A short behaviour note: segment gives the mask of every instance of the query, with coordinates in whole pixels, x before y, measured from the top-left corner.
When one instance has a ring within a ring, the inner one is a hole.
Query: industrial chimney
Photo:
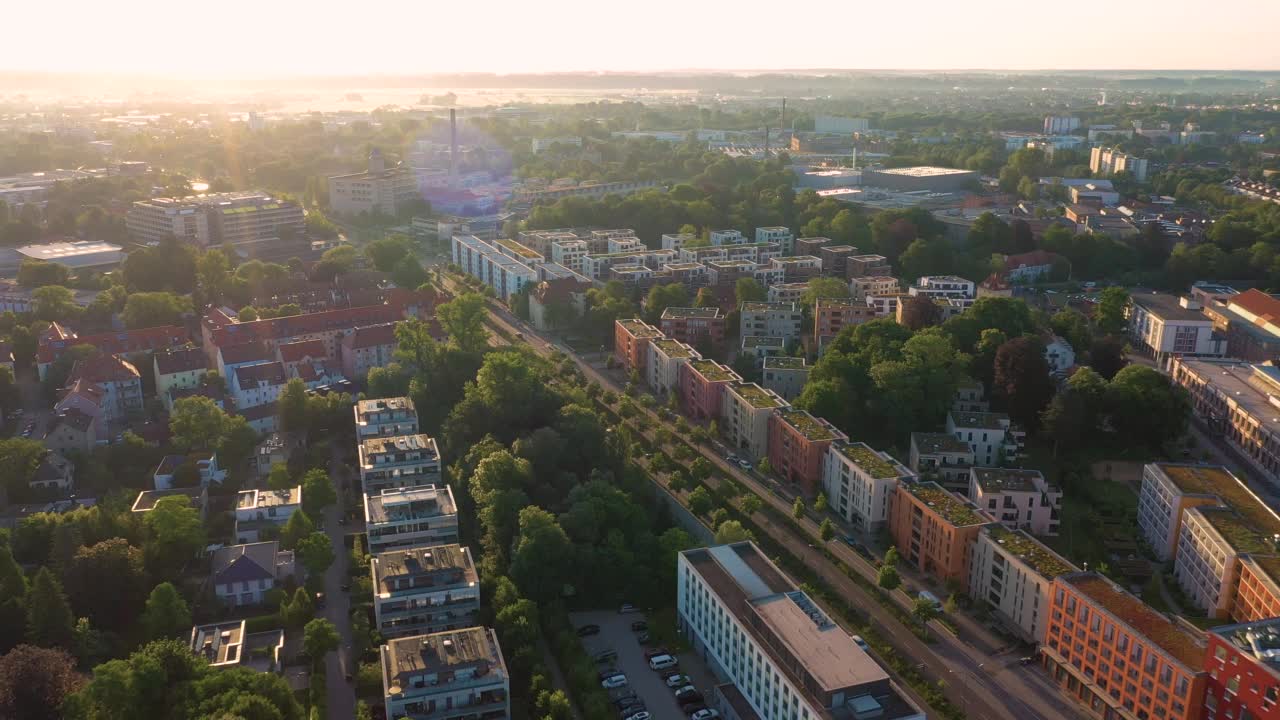
[[[458,150],[457,139],[456,110],[452,108],[449,110],[450,124],[450,145],[449,168],[449,176],[451,185],[455,184],[457,177],[457,154]]]

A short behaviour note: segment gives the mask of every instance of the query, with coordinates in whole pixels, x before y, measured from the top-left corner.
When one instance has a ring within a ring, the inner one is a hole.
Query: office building
[[[370,560],[372,581],[375,624],[377,631],[385,637],[427,634],[475,626],[480,604],[480,591],[478,575],[468,548],[453,544],[424,548],[412,548],[382,552]]]
[[[1044,637],[1050,605],[1050,591],[1055,577],[1080,570],[1023,530],[1011,530],[1000,524],[993,523],[982,527],[976,537],[970,560],[969,595],[975,602],[984,603],[1025,642],[1037,643]]]
[[[1200,301],[1189,296],[1180,297],[1168,294],[1135,292],[1131,297],[1128,320],[1128,333],[1137,348],[1163,366],[1173,357],[1222,357],[1226,351],[1226,337],[1215,331],[1212,319],[1205,315]]]
[[[393,398],[360,399],[353,406],[357,438],[362,440],[367,438],[393,436],[416,435],[419,429],[417,412],[412,397],[395,397]]]
[[[971,550],[980,528],[993,521],[972,503],[932,482],[901,482],[897,486],[894,498],[890,501],[889,531],[894,545],[903,559],[918,569],[940,580],[956,582],[963,590],[968,586]]]
[[[645,368],[648,386],[655,395],[661,396],[673,392],[679,392],[681,367],[692,360],[701,359],[700,355],[691,347],[683,343],[663,337],[657,337],[648,342],[648,356]]]
[[[731,381],[724,386],[721,393],[722,403],[719,425],[721,433],[725,436],[725,444],[754,462],[767,454],[769,417],[776,408],[788,407],[788,403],[775,393],[765,389],[754,383]]]
[[[776,410],[769,418],[768,456],[774,472],[785,481],[799,486],[800,490],[807,496],[814,496],[820,487],[826,454],[832,443],[839,440],[848,440],[847,436],[824,419],[816,417],[806,411],[788,407]]]
[[[1024,530],[1038,536],[1055,536],[1059,531],[1062,493],[1060,488],[1048,482],[1039,471],[1027,469],[976,467],[970,469],[970,482],[968,496],[977,506],[1010,529]]]
[[[1094,177],[1103,178],[1123,172],[1131,175],[1136,182],[1146,182],[1148,170],[1148,161],[1144,158],[1140,158],[1109,147],[1095,147],[1091,149],[1090,162],[1090,169]]]
[[[713,360],[699,358],[683,363],[679,368],[681,400],[684,411],[688,416],[696,420],[710,420],[719,418],[723,403],[722,396],[726,385],[733,382],[741,382],[742,378],[729,368]]]
[[[1040,646],[1040,658],[1051,679],[1093,718],[1164,718],[1168,720],[1197,720],[1203,717],[1203,704],[1207,675],[1203,670],[1206,643],[1201,633],[1158,612],[1097,573],[1066,573],[1054,579],[1045,636]]]
[[[822,486],[830,508],[860,532],[875,533],[885,526],[888,520],[889,504],[899,482],[915,480],[915,475],[886,452],[878,451],[861,442],[837,441],[831,444],[824,461],[822,475]]]
[[[726,329],[726,317],[719,307],[695,308],[666,307],[660,317],[660,328],[663,335],[673,340],[697,347],[719,347],[723,343]]]
[[[1240,452],[1255,471],[1272,483],[1280,481],[1280,428],[1276,428],[1274,398],[1280,397],[1280,370],[1276,366],[1247,364],[1226,360],[1175,358],[1171,361],[1170,374],[1172,381],[1189,392],[1195,413],[1207,424],[1212,435],[1220,438]]]
[[[482,627],[471,627],[466,629],[392,639],[380,648],[383,688],[386,717],[419,720],[506,720],[510,717],[509,676],[495,631]]]
[[[130,237],[141,244],[158,243],[170,236],[205,248],[268,239],[302,237],[305,233],[305,220],[301,206],[290,200],[281,200],[260,192],[229,192],[177,198],[155,198],[133,202],[125,219]]]
[[[378,495],[365,495],[365,520],[370,554],[376,554],[394,549],[431,547],[457,543],[458,535],[457,510],[451,488],[447,485],[437,486],[427,485],[414,487],[382,490]]]
[[[328,177],[330,207],[334,213],[353,216],[363,213],[395,216],[412,209],[423,199],[418,187],[418,181],[411,169],[400,166],[388,168],[380,149],[374,148],[368,157],[368,169],[364,172]]]
[[[788,341],[799,339],[802,325],[803,313],[797,305],[789,303],[743,302],[740,308],[740,336],[766,336],[781,337]]]
[[[434,485],[440,482],[441,474],[441,460],[435,438],[422,434],[365,437],[359,441],[358,450],[361,484],[365,494],[376,495],[387,489],[400,489]]]
[[[1022,451],[1025,443],[1025,432],[1012,424],[1008,416],[1003,413],[960,411],[948,412],[945,431],[957,439],[967,443],[974,454],[974,462],[981,467],[996,467],[1015,460]]]
[[[705,659],[715,675],[733,688],[730,693],[747,706],[735,717],[768,720],[851,718],[881,718],[885,720],[924,720],[925,714],[908,700],[879,665],[751,542],[682,551],[678,557],[677,586],[677,615],[680,628],[690,640],[694,652]]]
[[[1078,117],[1070,116],[1046,116],[1044,120],[1043,131],[1044,135],[1068,135],[1073,131],[1081,127],[1081,122]]]
[[[937,482],[949,491],[967,495],[969,489],[970,471],[974,464],[974,451],[967,442],[963,441],[948,433],[928,433],[912,432],[910,439],[909,467],[923,480]]]
[[[644,371],[648,355],[648,345],[651,341],[662,337],[662,332],[637,318],[615,320],[614,347],[615,358],[627,373]]]

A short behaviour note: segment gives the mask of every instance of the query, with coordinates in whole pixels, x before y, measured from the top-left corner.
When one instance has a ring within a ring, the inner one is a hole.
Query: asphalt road
[[[340,637],[340,648],[326,657],[327,705],[328,717],[332,720],[350,720],[355,717],[355,703],[354,684],[346,679],[347,671],[354,677],[358,668],[351,664],[357,660],[351,657],[351,631],[349,594],[340,587],[348,582],[349,554],[344,543],[345,527],[338,524],[341,500],[324,511],[325,531],[333,544],[336,557],[324,577],[324,590],[326,597],[326,607],[320,615],[335,624]],[[336,447],[330,461],[330,477],[339,489],[341,479],[350,476],[350,471]]]

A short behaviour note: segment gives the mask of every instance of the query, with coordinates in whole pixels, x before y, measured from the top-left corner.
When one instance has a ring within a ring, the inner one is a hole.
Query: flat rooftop
[[[237,496],[237,509],[248,509],[274,507],[289,505],[296,505],[301,503],[302,489],[300,485],[292,488],[283,490],[250,490],[240,491]]]
[[[1047,487],[1043,475],[1038,471],[1029,469],[1007,468],[975,468],[971,470],[983,492],[990,493],[1015,492],[1035,492],[1040,487]]]
[[[934,166],[915,166],[912,167],[876,169],[874,172],[882,174],[896,175],[916,177],[936,177],[953,175],[972,174],[975,171]]]
[[[863,442],[838,442],[831,445],[834,449],[869,476],[874,479],[885,479],[899,477],[911,474],[899,463],[886,459],[879,453]]]
[[[778,411],[779,417],[788,425],[795,429],[808,440],[813,442],[833,440],[837,437],[830,425],[821,421],[806,411],[788,408]]]
[[[412,411],[416,410],[412,399],[407,397],[394,397],[390,398],[364,399],[358,401],[356,405],[358,414],[362,416],[368,414],[380,412]]]
[[[394,695],[410,685],[409,681],[416,676],[441,674],[450,671],[455,673],[473,666],[477,675],[485,675],[491,667],[502,668],[503,662],[496,640],[488,628],[474,627],[465,629],[388,640],[383,653],[387,685]],[[441,678],[441,685],[451,681]]]
[[[1184,321],[1200,321],[1208,324],[1212,322],[1200,309],[1189,309],[1181,306],[1179,296],[1165,293],[1143,292],[1136,291],[1131,294],[1131,301],[1151,313],[1167,321],[1171,320]]]
[[[1275,543],[1231,509],[1224,507],[1194,507],[1186,511],[1190,513],[1197,513],[1207,521],[1226,541],[1237,553],[1259,554],[1274,553],[1277,549]]]
[[[468,548],[457,544],[386,551],[375,555],[371,562],[377,591],[383,594],[390,594],[396,589],[393,585],[394,579],[422,576],[456,576],[456,582],[443,582],[423,585],[421,589],[442,588],[449,585],[468,584],[472,586],[478,584],[478,575]]]
[[[638,319],[620,319],[616,321],[633,336],[639,338],[654,338],[662,335],[661,331]]]
[[[1147,638],[1194,673],[1201,671],[1205,648],[1203,636],[1179,625],[1106,579],[1093,573],[1074,573],[1063,576],[1064,581],[1103,609],[1134,630],[1137,634]]]
[[[192,628],[190,643],[191,651],[214,665],[227,664],[237,664],[241,662],[243,645],[245,637],[245,620],[234,620],[223,622],[196,626]]]
[[[889,676],[865,651],[861,650],[847,633],[827,617],[804,592],[796,591],[754,600],[751,607],[793,657],[799,659],[805,669],[824,693],[871,683],[887,682]]]
[[[752,301],[748,302],[744,302],[741,307],[741,312],[797,312],[796,304],[791,302],[777,302]]]
[[[714,382],[724,382],[742,379],[729,368],[713,360],[705,359],[697,359],[689,362],[689,366],[695,370],[704,377],[707,381]]]
[[[787,356],[772,356],[764,358],[764,368],[769,369],[792,370],[808,370],[806,359]]]
[[[542,255],[514,240],[503,238],[497,238],[493,241],[498,245],[514,252],[521,257],[527,259],[542,259]]]
[[[366,496],[366,522],[371,523],[388,523],[455,515],[457,511],[451,489],[448,485],[440,486],[427,485],[412,488],[383,490],[382,494]]]
[[[1050,580],[1066,573],[1079,571],[1079,569],[1022,530],[1012,531],[997,523],[988,526],[982,530],[997,544],[1001,546],[1003,550],[1016,557],[1046,579]]]
[[[361,456],[365,458],[375,455],[398,453],[416,452],[420,453],[425,457],[420,459],[439,458],[436,439],[424,434],[409,435],[368,438],[361,443]]]
[[[720,308],[716,307],[699,308],[689,307],[667,307],[663,312],[661,319],[716,319],[722,317]]]
[[[688,345],[669,338],[662,337],[653,339],[651,345],[657,348],[670,358],[687,358],[692,357],[693,351]]]
[[[898,487],[904,489],[934,511],[947,522],[957,527],[964,527],[992,522],[980,514],[972,505],[933,482],[903,483]]]
[[[1274,684],[1280,676],[1280,618],[1271,618],[1257,621],[1212,628],[1209,632],[1215,633],[1242,653],[1257,660],[1270,669],[1278,677],[1271,680]]]
[[[992,430],[999,430],[1004,428],[1004,424],[1009,420],[1008,415],[1003,413],[951,410],[949,414],[957,428],[976,428]]]
[[[776,348],[780,349],[785,347],[785,339],[779,336],[761,336],[750,335],[742,337],[742,346],[744,349],[753,348]]]
[[[781,407],[784,403],[776,394],[762,388],[757,384],[738,381],[730,383],[729,387],[731,391],[740,397],[755,409],[765,409]]]
[[[921,454],[946,453],[964,453],[971,452],[971,448],[964,442],[947,433],[921,433],[917,432],[911,434],[911,438],[917,449]]]
[[[1157,467],[1185,494],[1210,495],[1218,498],[1258,531],[1267,535],[1280,534],[1280,518],[1256,495],[1242,482],[1222,466],[1208,466],[1168,463],[1156,463]]]
[[[1270,401],[1270,396],[1280,396],[1280,387],[1277,383],[1277,367],[1254,365],[1237,361],[1217,361],[1198,359],[1192,360],[1180,358],[1177,362],[1200,377],[1209,387],[1227,397],[1260,424],[1260,430],[1273,434],[1280,433],[1280,412]]]
[[[817,298],[815,306],[819,309],[831,307],[840,307],[844,308],[851,307],[866,307],[865,302],[856,301],[850,298]]]
[[[205,489],[199,486],[193,487],[174,488],[165,490],[149,490],[140,492],[131,508],[133,512],[145,512],[153,509],[160,500],[167,497],[179,497],[187,499],[192,506],[198,506]]]

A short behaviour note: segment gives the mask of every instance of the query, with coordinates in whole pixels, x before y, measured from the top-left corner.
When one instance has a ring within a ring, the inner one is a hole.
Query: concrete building
[[[525,286],[538,282],[538,271],[530,265],[530,260],[535,266],[542,258],[538,255],[516,258],[511,256],[512,251],[503,252],[501,246],[488,243],[470,235],[454,235],[451,241],[453,262],[463,268],[465,273],[478,279],[493,290],[496,296],[504,300],[519,294]]]
[[[851,298],[855,300],[865,302],[868,296],[896,293],[900,291],[900,287],[897,278],[886,275],[873,275],[851,278],[849,282]]]
[[[398,215],[414,206],[415,202],[422,200],[415,174],[408,168],[398,166],[387,168],[381,151],[376,148],[369,154],[368,169],[364,172],[327,177],[330,207],[337,214],[354,216],[362,213],[392,215]]]
[[[1234,588],[1231,616],[1236,622],[1250,622],[1280,616],[1280,558],[1274,555],[1248,555],[1240,557],[1239,576]]]
[[[720,429],[725,438],[726,444],[754,462],[767,454],[769,417],[775,409],[789,407],[788,403],[775,393],[764,389],[754,383],[731,381],[725,385],[721,394]]]
[[[974,171],[927,166],[916,167],[863,169],[861,185],[865,187],[874,187],[906,192],[926,191],[933,192],[947,192],[965,189],[977,181],[980,175]]]
[[[870,277],[883,277],[890,276],[890,265],[887,258],[881,255],[869,254],[853,255],[846,258],[846,277],[851,280],[855,278]]]
[[[926,296],[934,299],[951,300],[973,300],[976,296],[976,286],[974,282],[957,276],[925,276],[918,278],[916,284],[908,287],[908,293],[912,296]]]
[[[426,634],[473,627],[479,613],[480,591],[478,575],[468,547],[453,544],[424,548],[412,548],[382,552],[370,560],[372,579],[375,627],[385,637]]]
[[[801,309],[793,303],[745,302],[740,307],[740,337],[748,335],[782,337],[788,341],[800,339],[803,316]]]
[[[900,482],[915,481],[915,475],[886,452],[876,451],[864,443],[837,441],[830,446],[824,461],[822,475],[822,486],[831,510],[844,519],[860,532],[877,533],[888,522],[889,504]]]
[[[925,433],[913,432],[910,437],[909,467],[923,480],[936,482],[949,491],[967,495],[969,487],[970,471],[974,464],[974,453],[969,444],[948,433]]]
[[[1067,135],[1082,126],[1079,117],[1069,116],[1046,116],[1044,120],[1043,132],[1047,135]]]
[[[1135,181],[1141,183],[1146,181],[1148,170],[1148,161],[1144,158],[1137,157],[1109,147],[1095,147],[1091,149],[1090,162],[1090,169],[1094,177],[1104,178],[1122,172],[1129,173]]]
[[[283,672],[283,667],[281,655],[284,648],[284,631],[279,629],[257,633],[247,633],[244,619],[194,626],[188,643],[191,651],[214,668],[244,668],[259,672]]]
[[[760,366],[766,358],[785,354],[787,344],[784,338],[763,336],[744,336],[741,340],[740,355],[752,357],[756,366]]]
[[[441,477],[441,460],[435,439],[424,434],[373,436],[362,439],[358,446],[360,474],[363,492],[368,495],[377,495],[388,489],[404,489],[439,484]]]
[[[125,219],[130,237],[141,244],[158,243],[170,236],[205,248],[285,237],[303,237],[306,231],[303,209],[299,204],[290,200],[281,200],[261,192],[248,191],[210,194],[180,198],[155,198],[133,202]]]
[[[294,574],[294,552],[286,550],[282,551],[276,541],[262,542],[221,547],[212,554],[209,581],[217,598],[227,606],[232,608],[259,605],[263,603],[266,594]]]
[[[740,713],[729,709],[733,717],[766,720],[849,718],[882,718],[886,720],[924,720],[925,716],[890,679],[887,673],[751,542],[682,551],[678,557],[677,582],[677,616],[680,629],[689,638],[694,652],[705,660],[728,693],[744,705]]]
[[[768,356],[763,361],[761,385],[766,388],[775,392],[789,402],[798,397],[802,391],[808,377],[810,370],[804,358],[797,358],[785,356]]]
[[[755,243],[776,243],[780,246],[781,250],[784,255],[791,255],[794,251],[794,244],[795,236],[789,228],[785,227],[757,227],[755,230]]]
[[[794,242],[795,250],[796,254],[805,255],[820,256],[820,248],[827,246],[832,245],[834,241],[825,237],[816,236],[812,237],[797,238]]]
[[[1060,488],[1048,482],[1039,471],[1027,469],[976,467],[970,469],[970,482],[968,496],[977,506],[1010,529],[1024,530],[1038,536],[1055,536],[1059,531],[1062,493]]]
[[[1160,293],[1135,293],[1131,297],[1128,315],[1128,331],[1137,348],[1163,366],[1173,357],[1222,357],[1226,351],[1226,338],[1214,330],[1213,321],[1203,313],[1203,305],[1196,299]]]
[[[767,288],[767,300],[770,302],[781,303],[800,303],[802,297],[809,288],[809,281],[785,283],[772,285]]]
[[[945,582],[953,581],[966,590],[970,573],[970,553],[980,528],[993,521],[972,503],[932,482],[900,482],[890,505],[889,532],[901,558],[923,572]]]
[[[174,487],[180,469],[189,464],[198,478],[198,484],[206,487],[214,483],[221,484],[227,476],[227,471],[219,466],[216,453],[210,451],[185,455],[165,454],[153,472],[153,487],[157,490],[166,490]]]
[[[796,282],[808,280],[823,274],[823,267],[821,258],[813,256],[796,256],[776,257],[769,260],[767,269],[772,272],[781,271],[783,282]]]
[[[727,229],[725,230],[711,230],[708,235],[710,244],[714,246],[743,244],[747,243],[747,239],[739,230]]]
[[[69,407],[63,411],[57,413],[50,420],[50,424],[42,441],[46,448],[65,454],[72,451],[90,454],[98,441],[98,424],[100,415],[91,415],[75,407]]]
[[[1111,186],[1110,181],[1100,181],[1096,183],[1091,183],[1083,185],[1072,185],[1068,187],[1068,194],[1071,203],[1075,204],[1099,206],[1114,206],[1120,203],[1120,195]]]
[[[713,360],[699,359],[691,359],[679,367],[681,401],[685,414],[696,420],[710,420],[719,418],[722,409],[724,388],[730,383],[743,381],[741,377],[729,368]]]
[[[663,234],[660,240],[662,249],[678,251],[684,247],[687,243],[696,239],[696,236],[692,233],[675,233],[671,234]]]
[[[870,294],[866,295],[866,303],[873,311],[876,317],[897,317],[899,308],[912,296],[906,291],[892,291]]]
[[[88,241],[70,241],[27,245],[17,248],[16,252],[21,258],[58,264],[74,271],[111,268],[123,262],[125,255],[121,246],[104,242]]]
[[[660,328],[663,335],[673,340],[697,347],[719,347],[723,344],[726,330],[726,317],[718,307],[696,308],[686,308],[668,307],[663,311],[660,321]]]
[[[806,496],[814,496],[820,487],[826,454],[832,443],[839,440],[848,440],[847,436],[824,419],[815,417],[806,411],[788,407],[778,409],[769,418],[768,455],[773,471],[786,482],[797,485]]]
[[[1280,663],[1276,651],[1280,644],[1280,618],[1275,617],[1238,624],[1214,627],[1206,632],[1207,642],[1204,668],[1208,675],[1204,699],[1205,717],[1238,718],[1254,720],[1277,720],[1280,716]]]
[[[680,391],[681,367],[692,360],[702,359],[700,355],[691,347],[683,343],[663,337],[657,337],[648,342],[648,357],[644,367],[649,388],[658,396]]]
[[[1248,501],[1254,494],[1224,467],[1173,463],[1149,463],[1144,466],[1139,498],[1137,521],[1143,538],[1159,560],[1167,562],[1174,559],[1177,553],[1183,518],[1186,510],[1200,506],[1210,506]]]
[[[1052,680],[1092,718],[1164,718],[1168,720],[1197,720],[1203,717],[1203,701],[1207,675],[1202,670],[1206,643],[1201,633],[1156,611],[1097,573],[1066,573],[1054,579],[1045,636],[1040,646],[1041,662]]]
[[[302,496],[301,485],[287,490],[243,490],[237,494],[235,510],[235,534],[237,543],[255,543],[259,541],[261,532],[265,527],[278,528],[283,526],[292,514],[301,508]]]
[[[365,519],[370,554],[376,554],[395,549],[431,547],[458,543],[458,527],[457,508],[451,488],[447,485],[437,486],[427,485],[414,487],[382,490],[379,494],[365,496]]]
[[[1012,425],[1008,416],[1003,413],[953,411],[947,413],[946,432],[959,440],[968,443],[974,454],[974,462],[981,467],[996,467],[1016,459],[1022,452],[1025,441],[1025,432]]]
[[[153,510],[159,501],[168,497],[179,497],[190,506],[198,510],[202,521],[206,519],[208,503],[208,489],[205,485],[185,488],[176,488],[168,490],[149,490],[140,492],[136,498],[131,508],[131,512],[138,513],[144,513]]]
[[[360,399],[353,406],[354,418],[357,438],[361,440],[376,437],[416,435],[419,430],[417,411],[411,397],[395,397],[393,398]]]
[[[1244,556],[1275,556],[1280,553],[1280,518],[1267,508],[1259,505],[1253,507],[1245,506],[1240,511],[1224,506],[1204,506],[1188,508],[1183,514],[1174,564],[1174,577],[1192,605],[1216,620],[1233,616],[1236,589],[1241,573],[1240,565]]]
[[[1044,637],[1050,602],[1050,592],[1054,578],[1079,569],[1025,532],[1010,530],[1000,524],[990,524],[982,527],[976,537],[970,560],[969,594],[974,601],[985,604],[1026,643],[1037,643]]]
[[[651,341],[662,337],[662,332],[637,318],[615,320],[614,347],[615,357],[627,374],[633,371],[643,373],[648,355],[648,346]]]
[[[846,298],[817,298],[813,311],[814,325],[814,337],[817,343],[819,352],[845,328],[868,322],[876,317],[874,310],[862,302]]]
[[[815,253],[797,253],[798,256],[806,255],[818,257],[821,261],[821,269],[824,275],[842,278],[847,277],[847,258],[859,253],[858,248],[848,245],[824,245]]]
[[[495,631],[482,627],[472,627],[466,629],[392,639],[380,648],[384,700],[387,718],[410,718],[414,720],[507,720],[510,716],[510,679]]]
[[[1176,358],[1171,361],[1170,372],[1172,381],[1189,392],[1195,413],[1205,422],[1213,436],[1220,437],[1237,450],[1261,476],[1274,483],[1280,480],[1280,428],[1276,428],[1274,398],[1280,397],[1280,369],[1269,365],[1253,365],[1226,360],[1216,361],[1205,359]]]

